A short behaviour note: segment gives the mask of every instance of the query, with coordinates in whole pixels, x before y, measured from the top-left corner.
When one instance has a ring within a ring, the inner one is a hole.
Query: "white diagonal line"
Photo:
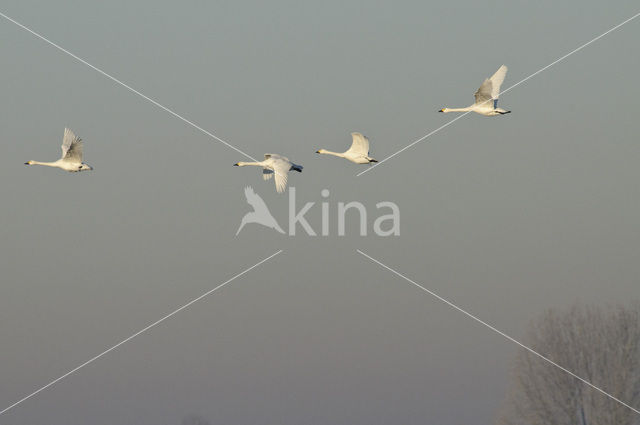
[[[3,13],[0,11],[0,16],[13,23],[66,54],[118,84],[179,119],[203,133],[252,160],[257,161],[256,159],[217,136],[201,127],[153,99],[147,96],[116,78],[104,71],[91,64],[55,43],[38,33]]]
[[[129,341],[159,324],[219,289],[241,276],[264,263],[282,252],[282,249],[241,272],[219,285],[203,294],[149,325],[97,355],[52,381],[30,394],[26,396],[0,411],[1,415],[48,388],[84,367],[95,361]]]
[[[620,23],[594,38],[578,47],[542,68],[526,77],[515,84],[500,92],[499,95],[507,92],[525,82],[556,64],[593,43],[603,37],[621,27],[627,23],[640,16],[640,12]],[[389,156],[380,161],[372,166],[357,174],[359,176],[373,169],[388,160],[392,158],[409,148],[426,139],[432,135],[447,127],[454,122],[470,113],[472,111],[467,111],[450,121],[425,135]],[[484,102],[485,103],[494,100],[490,99]]]
[[[613,400],[628,408],[639,415],[640,411],[608,393],[572,372],[539,353],[489,324],[437,294],[421,285],[390,267],[375,259],[358,249],[357,252],[365,257],[398,276],[453,308],[469,317],[479,323],[531,353],[561,370]]]
[[[448,122],[425,135],[401,149],[397,151],[391,155],[385,158],[372,166],[357,174],[357,178],[358,177],[367,172],[373,169],[379,165],[392,158],[409,148],[422,141],[434,134],[447,127],[456,121],[460,119],[470,113],[472,111],[467,111]]]

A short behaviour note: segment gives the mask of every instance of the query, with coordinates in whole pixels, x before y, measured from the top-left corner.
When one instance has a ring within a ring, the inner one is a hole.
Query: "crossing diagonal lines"
[[[0,17],[5,19],[23,29],[62,52],[90,68],[142,98],[168,113],[215,140],[254,161],[258,161],[248,154],[207,130],[167,107],[150,97],[137,90],[108,73],[90,63],[35,31],[5,14],[0,11]]]
[[[239,273],[222,283],[178,308],[147,326],[88,360],[26,396],[17,401],[0,411],[0,415],[5,413],[33,397],[71,375],[102,357],[138,336],[144,333],[197,302],[220,289],[240,277],[271,259],[283,251],[278,249],[278,251]]]
[[[458,306],[452,302],[444,298],[404,275],[358,249],[357,252],[366,258],[425,292],[477,322],[503,337],[557,368],[577,379],[583,383],[611,399],[635,412],[640,415],[640,411],[603,390],[581,377],[527,346],[505,333]]]
[[[616,30],[640,16],[640,12],[618,24],[592,39],[569,52],[547,65],[531,74],[513,85],[500,92],[500,96],[534,77],[539,74],[595,42],[603,37]],[[472,111],[467,111],[428,133],[378,162],[372,166],[357,174],[358,177],[374,169],[385,162],[444,129],[463,117],[469,114]]]

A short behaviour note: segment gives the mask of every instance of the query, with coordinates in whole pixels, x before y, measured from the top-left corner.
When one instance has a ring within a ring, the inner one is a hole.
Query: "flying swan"
[[[76,172],[88,170],[93,170],[93,168],[87,164],[83,163],[83,141],[73,133],[69,128],[65,128],[62,147],[62,154],[61,158],[53,162],[42,162],[30,160],[24,164],[26,165],[40,165],[59,168],[66,171],[72,172]]]
[[[379,162],[373,158],[369,157],[369,141],[367,137],[357,132],[351,133],[352,139],[352,145],[348,150],[342,153],[329,151],[324,149],[317,150],[316,153],[337,156],[358,164],[369,164],[373,162]]]
[[[288,171],[293,170],[300,172],[302,172],[303,166],[295,164],[285,157],[277,154],[265,154],[264,157],[265,157],[264,161],[258,162],[239,162],[233,165],[236,166],[256,166],[263,167],[263,179],[268,181],[275,173],[275,184],[277,192],[280,193],[284,192],[287,184],[288,175]]]
[[[502,65],[490,78],[486,79],[475,93],[475,103],[469,107],[463,108],[444,108],[438,111],[443,113],[452,112],[465,112],[472,111],[482,115],[489,116],[502,115],[512,112],[497,107],[498,99],[500,92],[500,87],[504,80],[508,69],[505,65]]]

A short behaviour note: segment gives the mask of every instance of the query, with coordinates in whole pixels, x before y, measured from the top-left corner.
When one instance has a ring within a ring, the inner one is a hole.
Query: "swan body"
[[[248,213],[242,218],[241,223],[236,233],[237,236],[244,226],[249,223],[257,223],[275,230],[283,234],[285,233],[270,212],[262,198],[254,192],[253,188],[249,186],[245,188],[245,196],[248,204],[253,207],[253,211]]]
[[[443,113],[454,112],[467,112],[471,111],[482,115],[489,116],[501,115],[510,113],[510,111],[497,107],[500,91],[500,87],[504,80],[508,69],[504,64],[490,77],[486,79],[475,93],[475,103],[465,108],[444,108],[438,111]]]
[[[295,164],[285,157],[277,154],[264,154],[265,160],[258,162],[239,162],[233,165],[236,166],[257,166],[263,168],[263,179],[266,180],[270,179],[275,173],[275,184],[277,192],[280,193],[284,192],[287,184],[288,177],[288,173],[291,169],[302,173],[303,166]]]
[[[65,128],[62,147],[62,154],[61,158],[53,162],[27,161],[24,165],[39,165],[59,168],[66,171],[75,172],[90,170],[94,169],[87,164],[83,163],[83,141],[73,133],[69,128]]]
[[[348,150],[342,153],[329,151],[324,149],[317,150],[316,153],[337,156],[358,164],[369,164],[373,162],[379,162],[373,158],[369,157],[369,141],[367,137],[357,132],[351,133],[352,139],[352,144]]]

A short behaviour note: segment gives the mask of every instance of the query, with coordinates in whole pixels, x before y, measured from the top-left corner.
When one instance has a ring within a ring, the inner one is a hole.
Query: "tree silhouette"
[[[575,306],[567,311],[550,310],[530,324],[526,344],[532,349],[634,408],[640,408],[640,303],[627,307],[620,306],[607,308]],[[516,356],[511,385],[497,423],[503,425],[640,425],[640,415],[523,349]]]

